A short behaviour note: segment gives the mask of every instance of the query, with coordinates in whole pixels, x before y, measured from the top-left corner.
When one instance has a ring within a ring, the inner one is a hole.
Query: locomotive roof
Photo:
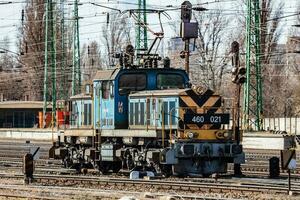
[[[91,95],[83,93],[79,94],[78,94],[70,97],[70,99],[74,100],[77,99],[91,99]]]
[[[191,88],[187,88],[183,89],[171,89],[157,90],[153,90],[141,91],[133,93],[128,96],[132,97],[149,96],[172,96],[185,95],[187,91],[191,90]]]
[[[97,71],[95,76],[94,77],[93,81],[94,80],[114,80],[116,76],[120,70],[119,68],[115,68],[117,69],[101,70]]]
[[[182,96],[189,95],[190,91],[194,91],[192,92],[197,94],[204,95],[212,95],[219,96],[218,94],[214,93],[215,92],[207,88],[203,88],[199,87],[198,88],[194,88],[176,89],[168,89],[158,90],[154,90],[138,91],[133,93],[128,96],[132,97],[151,96]]]
[[[120,71],[126,71],[124,70],[131,72],[137,72],[137,73],[141,71],[151,70],[164,71],[168,70],[169,71],[185,71],[182,69],[177,69],[171,68],[167,69],[163,68],[155,68],[157,69],[149,68],[151,69],[145,68],[132,69],[128,69],[114,68],[116,69],[101,70],[97,71],[93,79],[93,81],[102,80],[114,80]]]

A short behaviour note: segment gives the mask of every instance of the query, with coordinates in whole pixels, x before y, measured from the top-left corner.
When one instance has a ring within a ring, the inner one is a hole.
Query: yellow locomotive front
[[[129,96],[129,117],[130,115],[129,123],[130,129],[135,130],[137,129],[146,131],[155,130],[158,134],[158,141],[161,141],[160,163],[164,170],[172,170],[172,173],[178,175],[202,175],[206,176],[215,173],[227,173],[227,163],[234,163],[239,164],[244,162],[244,154],[241,146],[234,136],[232,131],[229,127],[230,117],[223,107],[223,101],[221,96],[216,94],[212,90],[197,88],[189,88],[185,89],[148,91],[138,92]]]

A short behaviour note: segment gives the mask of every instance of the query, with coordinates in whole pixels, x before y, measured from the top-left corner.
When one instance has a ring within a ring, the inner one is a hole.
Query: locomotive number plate
[[[189,124],[229,124],[230,119],[230,115],[228,114],[185,114],[184,117],[184,123]]]

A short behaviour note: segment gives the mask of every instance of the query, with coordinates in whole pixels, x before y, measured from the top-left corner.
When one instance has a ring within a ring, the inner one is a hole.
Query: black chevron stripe
[[[189,90],[186,92],[189,97],[191,97],[194,102],[200,107],[202,107],[213,94],[214,93],[213,91],[208,89],[208,90],[205,91],[204,94],[199,95],[194,92],[193,90]]]

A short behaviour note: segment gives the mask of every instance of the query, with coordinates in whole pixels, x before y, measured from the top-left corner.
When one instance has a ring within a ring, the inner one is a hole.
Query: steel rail
[[[176,181],[154,180],[135,180],[120,178],[89,177],[73,176],[39,175],[34,175],[35,182],[51,185],[51,184],[56,185],[63,184],[67,183],[76,185],[81,184],[89,186],[93,185],[96,186],[122,186],[120,187],[130,186],[130,188],[135,187],[136,190],[142,186],[152,187],[152,188],[168,190],[173,189],[182,191],[195,192],[211,192],[215,191],[224,192],[238,192],[263,193],[286,194],[288,189],[280,185],[267,186],[263,184],[245,184],[247,183],[242,184],[237,181],[237,183],[226,183],[198,182]],[[1,178],[23,178],[23,175],[17,175],[17,174],[13,176],[9,175],[4,176],[0,175]],[[300,193],[300,189],[293,189],[293,193],[299,195]]]

